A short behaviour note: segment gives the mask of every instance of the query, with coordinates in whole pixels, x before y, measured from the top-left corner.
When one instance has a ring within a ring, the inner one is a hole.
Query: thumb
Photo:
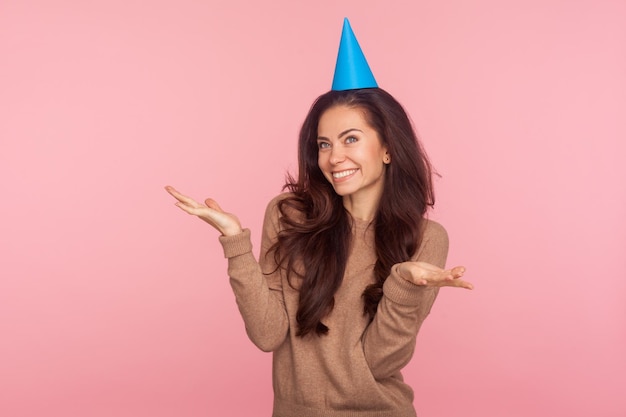
[[[214,200],[210,198],[205,199],[205,203],[207,206],[208,207],[219,212],[224,212],[217,202]]]

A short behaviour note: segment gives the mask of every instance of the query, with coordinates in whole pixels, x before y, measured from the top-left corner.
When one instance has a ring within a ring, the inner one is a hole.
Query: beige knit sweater
[[[270,202],[266,211],[259,262],[253,256],[249,229],[235,236],[220,237],[228,264],[228,274],[249,338],[260,350],[273,352],[274,417],[415,417],[412,389],[402,381],[401,369],[410,361],[414,351],[416,336],[437,295],[437,289],[417,286],[401,278],[393,267],[383,287],[384,293],[373,322],[363,314],[362,293],[365,287],[374,281],[373,268],[376,258],[373,246],[374,238],[373,227],[369,227],[365,222],[356,220],[352,247],[343,281],[335,296],[335,309],[323,320],[330,332],[325,336],[309,335],[302,338],[295,335],[298,291],[290,286],[281,270],[271,273],[276,269],[272,256],[265,256],[279,229],[279,214],[276,204],[280,196]],[[422,244],[414,259],[444,267],[448,248],[448,238],[445,229],[437,223],[428,220]]]

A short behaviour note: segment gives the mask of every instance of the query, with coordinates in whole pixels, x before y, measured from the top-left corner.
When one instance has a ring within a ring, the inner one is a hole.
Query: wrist
[[[236,227],[238,228],[234,228],[225,230],[222,231],[222,236],[234,236],[239,234],[243,232],[243,229],[240,227]]]
[[[392,268],[393,272],[400,278],[406,281],[408,281],[406,272],[403,267],[405,263],[403,262],[401,263],[395,264]]]

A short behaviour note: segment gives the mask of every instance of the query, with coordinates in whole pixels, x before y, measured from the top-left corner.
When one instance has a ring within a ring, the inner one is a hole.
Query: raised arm
[[[278,215],[274,200],[267,207],[264,221],[259,262],[254,258],[248,229],[244,229],[242,234],[234,236],[223,236],[219,238],[224,248],[225,255],[228,259],[228,273],[240,312],[244,320],[247,333],[252,342],[263,351],[273,351],[283,343],[288,333],[289,323],[285,307],[280,274],[274,262],[273,254],[268,252],[275,240],[278,232]]]
[[[444,270],[448,249],[448,235],[442,226],[434,222],[429,222],[422,244],[414,260],[394,265],[383,287],[383,296],[379,304],[376,315],[363,336],[363,347],[365,356],[375,379],[384,379],[397,373],[410,361],[414,352],[417,334],[424,320],[429,313],[441,286],[456,286],[471,289],[472,285],[460,279],[464,271],[464,267],[458,267],[451,270]]]
[[[280,274],[273,265],[273,257],[266,255],[276,236],[278,229],[278,217],[273,202],[267,207],[263,229],[261,254],[261,266],[253,256],[249,229],[242,229],[238,217],[224,211],[213,199],[207,199],[203,205],[168,186],[165,190],[177,200],[176,206],[208,223],[221,233],[219,239],[223,247],[225,256],[228,260],[228,273],[238,307],[243,318],[248,335],[252,342],[262,350],[269,351],[276,349],[285,339],[288,329],[288,322],[283,300]]]

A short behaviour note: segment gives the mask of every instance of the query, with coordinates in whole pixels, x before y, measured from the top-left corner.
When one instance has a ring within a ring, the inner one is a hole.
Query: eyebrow
[[[349,133],[353,131],[355,131],[363,133],[361,130],[354,128],[350,128],[344,131],[339,134],[338,138],[341,138]],[[322,136],[318,136],[317,140],[330,140],[327,138]]]

